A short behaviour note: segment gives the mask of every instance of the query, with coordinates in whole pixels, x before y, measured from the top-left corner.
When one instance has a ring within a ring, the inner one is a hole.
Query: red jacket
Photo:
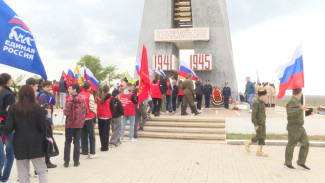
[[[135,107],[134,103],[131,100],[131,96],[132,98],[133,93],[131,93],[127,95],[123,94],[125,93],[123,91],[120,95],[120,100],[123,106],[124,110],[124,116],[134,116],[136,114]]]
[[[91,111],[90,112],[89,105],[89,98],[91,94],[92,96],[92,92],[88,90],[84,90],[78,95],[84,96],[85,101],[87,105],[87,108],[89,112],[88,114],[85,118],[91,119],[89,118],[95,118],[95,113]]]
[[[85,117],[88,113],[87,105],[83,96],[78,95],[74,97],[72,96],[71,96],[67,99],[66,103],[66,107],[63,111],[66,116],[65,128],[82,128],[85,122]]]
[[[166,95],[171,95],[170,82],[167,81],[167,84],[168,88],[166,92]]]
[[[55,84],[54,83],[52,87],[53,93],[55,97],[59,95],[59,86]]]
[[[98,95],[97,104],[97,114],[98,118],[112,118],[112,117],[110,106],[110,102],[112,97],[111,96],[102,104],[100,100],[100,98]]]
[[[152,82],[151,83],[151,98],[153,98],[162,99],[162,95],[159,85],[160,81],[159,79],[156,83]]]
[[[178,94],[176,95],[180,96],[183,96],[184,90],[185,89],[180,89]]]

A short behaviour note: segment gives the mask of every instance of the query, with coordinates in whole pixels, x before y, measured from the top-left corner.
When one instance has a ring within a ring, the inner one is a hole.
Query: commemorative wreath
[[[223,94],[222,96],[222,91],[216,86],[215,86],[212,93],[211,101],[213,105],[218,106],[223,104],[224,103]]]

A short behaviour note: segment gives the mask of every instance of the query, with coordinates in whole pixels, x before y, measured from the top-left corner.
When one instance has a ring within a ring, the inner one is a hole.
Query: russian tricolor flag
[[[140,72],[141,64],[140,59],[137,57],[135,66],[137,74],[139,75],[137,76],[140,76]],[[150,77],[153,73],[153,71],[149,68],[148,67],[149,73]]]
[[[192,73],[193,77],[192,80],[197,81],[199,78],[195,73],[189,66],[189,65],[185,63],[185,62],[181,60],[180,62],[180,66],[179,75],[181,78],[185,78],[188,77],[189,73]]]
[[[67,75],[66,74],[67,82],[71,81],[70,80],[70,79],[74,79],[74,74],[71,69],[69,69]]]
[[[304,88],[304,72],[303,61],[302,48],[301,44],[300,44],[295,51],[295,52],[290,61],[290,62],[287,63],[281,66],[277,69],[278,76],[280,81],[279,92],[277,98],[280,99],[285,95],[285,91],[288,90],[296,89],[300,88]]]
[[[97,79],[95,77],[91,71],[85,66],[84,67],[84,76],[85,80],[91,83],[91,86],[94,91],[97,92],[99,87]]]

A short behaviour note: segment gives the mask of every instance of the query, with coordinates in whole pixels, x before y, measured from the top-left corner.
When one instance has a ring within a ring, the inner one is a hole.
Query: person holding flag
[[[47,80],[42,83],[43,90],[38,93],[36,97],[36,98],[41,106],[46,108],[47,105],[51,110],[51,117],[49,129],[52,129],[46,133],[50,134],[48,135],[52,137],[53,137],[53,133],[52,133],[54,129],[53,118],[53,114],[54,110],[53,105],[55,105],[55,100],[51,93],[50,92],[52,88],[52,83],[49,81]],[[45,157],[45,163],[46,161],[47,168],[55,168],[58,166],[56,165],[51,163],[49,154],[48,156],[47,154]],[[54,99],[53,103],[48,103],[50,97]]]
[[[292,90],[292,97],[287,104],[286,107],[288,124],[287,125],[288,137],[288,141],[285,152],[285,161],[284,165],[291,169],[295,169],[292,165],[292,160],[294,149],[298,142],[301,144],[297,164],[303,168],[309,170],[310,168],[305,165],[309,149],[309,141],[308,136],[304,127],[304,111],[306,111],[306,105],[301,105],[301,99],[303,94],[301,88],[304,88],[304,72],[303,61],[302,48],[301,43],[296,49],[294,54],[289,62],[279,67],[277,70],[280,82],[279,92],[277,98],[280,99],[285,95],[285,90]]]

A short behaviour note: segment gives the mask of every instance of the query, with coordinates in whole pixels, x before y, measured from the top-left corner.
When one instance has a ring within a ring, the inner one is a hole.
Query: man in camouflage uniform
[[[191,110],[193,114],[197,115],[200,113],[197,110],[196,106],[194,105],[194,101],[193,94],[195,98],[195,94],[194,85],[192,79],[193,75],[190,73],[186,79],[183,83],[184,92],[182,105],[181,108],[181,115],[187,115],[186,110],[188,103],[189,103]]]
[[[285,164],[288,168],[293,169],[295,168],[292,165],[292,161],[294,149],[298,142],[301,144],[298,161],[297,162],[298,165],[304,168],[309,170],[309,169],[305,164],[308,153],[309,147],[309,140],[305,130],[303,126],[304,124],[304,112],[306,109],[306,105],[301,105],[301,103],[302,89],[295,89],[293,91],[292,90],[293,96],[287,104],[286,108],[287,112],[287,118],[288,122],[287,126],[288,136],[288,143],[286,147],[285,154]]]
[[[244,145],[247,152],[250,152],[250,144],[258,142],[258,149],[256,153],[257,156],[268,157],[268,154],[264,153],[262,150],[263,145],[265,145],[266,132],[265,121],[266,123],[265,105],[263,101],[266,97],[267,92],[265,91],[267,90],[259,90],[258,93],[259,98],[254,102],[253,107],[251,119],[253,124],[255,128],[256,134],[255,136],[251,138],[251,140],[245,142]]]

